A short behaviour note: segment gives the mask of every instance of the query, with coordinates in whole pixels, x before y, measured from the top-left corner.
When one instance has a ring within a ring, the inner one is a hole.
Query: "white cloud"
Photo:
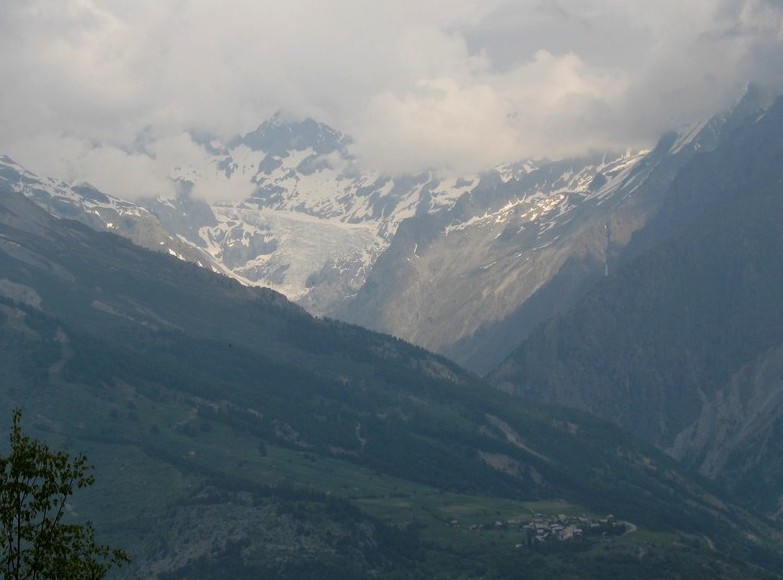
[[[516,148],[516,134],[508,121],[508,105],[490,86],[477,84],[463,86],[449,77],[422,81],[401,96],[390,93],[383,93],[372,98],[356,128],[356,149],[368,165],[390,173],[415,172],[426,169],[444,170],[453,173],[462,173],[486,169],[499,161],[512,159]]]
[[[26,160],[32,160],[47,171],[43,174],[56,176],[70,183],[88,182],[102,190],[127,199],[132,199],[147,195],[161,193],[174,194],[175,185],[168,176],[168,169],[153,158],[143,153],[130,153],[112,145],[93,146],[81,139],[56,135],[44,135],[17,141],[14,157],[29,168],[36,168]]]
[[[251,130],[278,109],[297,117],[309,115],[355,135],[357,152],[367,163],[388,171],[409,171],[429,167],[461,172],[522,156],[561,156],[592,148],[650,143],[661,131],[710,115],[735,99],[747,81],[761,81],[783,90],[783,7],[778,0],[662,0],[652,3],[617,0],[332,0],[323,3],[312,0],[236,0],[220,3],[207,0],[6,0],[0,4],[0,73],[5,83],[0,95],[0,149],[36,171],[66,177],[79,176],[120,195],[170,188],[170,166],[195,161],[200,154],[185,135],[191,128],[225,137]],[[158,145],[141,153],[136,146],[141,135]]]

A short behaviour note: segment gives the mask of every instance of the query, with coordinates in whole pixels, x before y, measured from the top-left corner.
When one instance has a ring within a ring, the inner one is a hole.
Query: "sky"
[[[277,112],[290,119],[315,118],[353,137],[352,152],[363,166],[393,175],[428,170],[463,175],[524,158],[559,158],[599,150],[650,147],[661,133],[704,119],[734,103],[750,81],[783,93],[783,0],[338,0],[3,0],[0,4],[0,151],[35,172],[75,182],[85,181],[125,199],[171,191],[173,169],[199,163],[203,153],[189,135],[206,133],[223,140],[251,131]]]

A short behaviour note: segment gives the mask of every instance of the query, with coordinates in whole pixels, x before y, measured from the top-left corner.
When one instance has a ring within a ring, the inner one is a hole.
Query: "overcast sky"
[[[109,193],[129,197],[166,190],[172,167],[193,162],[199,155],[187,132],[193,129],[223,138],[250,131],[278,110],[293,118],[311,116],[353,136],[355,154],[369,167],[394,173],[432,168],[464,174],[525,157],[561,157],[595,149],[651,145],[661,132],[709,116],[737,99],[748,81],[760,81],[780,91],[783,86],[783,0],[275,0],[1,0],[0,5],[0,150],[36,172],[94,184]]]

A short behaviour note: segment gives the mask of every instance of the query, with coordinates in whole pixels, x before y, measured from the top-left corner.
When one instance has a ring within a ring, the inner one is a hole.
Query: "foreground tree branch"
[[[17,409],[13,411],[10,437],[10,453],[6,456],[0,455],[0,528],[2,532],[0,567],[4,580],[31,580],[57,578],[80,579],[102,579],[112,566],[125,564],[130,560],[124,551],[95,543],[92,523],[74,524],[62,522],[66,502],[75,490],[93,485],[95,481],[86,457],[80,454],[73,458],[65,451],[53,451],[45,443],[33,439],[21,432],[21,411]]]

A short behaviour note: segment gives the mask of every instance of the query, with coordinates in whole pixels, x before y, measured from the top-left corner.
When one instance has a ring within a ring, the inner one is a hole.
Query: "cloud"
[[[522,157],[563,156],[582,153],[605,144],[604,127],[610,124],[610,102],[623,92],[626,81],[623,75],[592,70],[575,54],[559,56],[540,50],[525,65],[502,74],[483,74],[479,81],[471,77],[461,83],[449,77],[420,81],[416,86],[400,95],[388,92],[373,97],[355,130],[358,152],[369,165],[392,173],[430,169],[459,173],[479,171],[500,163],[518,160]]]
[[[747,81],[758,81],[783,91],[783,6],[779,0],[661,0],[652,4],[617,0],[401,0],[394,1],[236,0],[224,3],[196,0],[7,0],[0,4],[0,74],[5,81],[0,97],[0,149],[39,173],[86,179],[116,194],[168,190],[172,166],[199,162],[201,154],[188,136],[193,130],[225,138],[251,130],[278,110],[294,117],[311,116],[355,136],[355,152],[364,163],[384,171],[405,172],[426,168],[465,173],[515,158],[571,155],[593,148],[649,145],[662,131],[711,115],[737,99]],[[231,195],[217,180],[202,195]]]
[[[356,128],[356,151],[368,165],[390,173],[416,172],[427,169],[444,170],[452,173],[471,172],[485,169],[501,160],[512,159],[516,148],[516,134],[508,122],[508,106],[490,86],[478,84],[462,85],[449,77],[420,81],[402,96],[388,92],[372,97]]]
[[[187,158],[181,150],[177,154],[158,158],[147,153],[133,152],[108,144],[95,145],[78,138],[44,134],[34,138],[16,141],[14,158],[29,168],[36,168],[26,160],[35,160],[46,169],[42,174],[56,176],[72,184],[87,182],[100,189],[126,199],[135,199],[140,197],[161,194],[173,195],[176,191],[176,184],[170,177],[173,160]],[[155,145],[155,149],[165,148],[167,144],[165,140]]]

